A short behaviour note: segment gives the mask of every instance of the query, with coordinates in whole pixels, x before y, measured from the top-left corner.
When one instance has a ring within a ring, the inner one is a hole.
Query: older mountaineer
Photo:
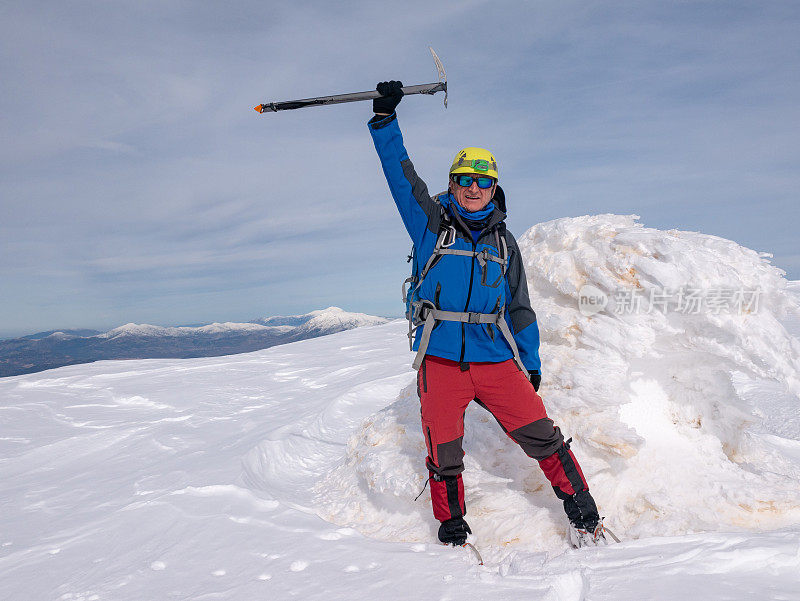
[[[428,451],[427,463],[434,517],[441,522],[437,537],[445,544],[464,544],[471,530],[464,518],[466,511],[461,473],[464,469],[462,444],[464,410],[473,399],[493,414],[506,433],[532,458],[536,459],[562,502],[570,523],[571,542],[576,546],[599,543],[603,536],[602,522],[582,470],[559,429],[548,416],[537,392],[540,385],[539,330],[529,299],[524,269],[517,243],[505,226],[505,203],[494,155],[482,148],[466,148],[458,152],[450,168],[448,191],[432,198],[424,182],[418,176],[404,146],[395,110],[403,96],[402,82],[391,81],[377,84],[382,97],[373,101],[374,116],[368,123],[390,190],[415,249],[415,268],[407,298],[411,323],[417,327],[412,350],[418,350],[416,361],[423,431]]]

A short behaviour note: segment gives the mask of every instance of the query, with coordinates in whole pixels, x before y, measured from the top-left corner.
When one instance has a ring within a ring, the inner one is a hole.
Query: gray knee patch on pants
[[[462,442],[464,437],[460,437],[454,440],[444,443],[438,444],[436,450],[439,466],[432,465],[430,461],[426,462],[429,470],[438,475],[443,477],[448,476],[455,476],[464,471],[464,466],[463,459],[464,455]]]
[[[547,458],[554,453],[562,446],[564,438],[559,428],[555,426],[553,421],[548,418],[542,418],[508,433],[518,443],[526,454],[530,457],[539,460]]]

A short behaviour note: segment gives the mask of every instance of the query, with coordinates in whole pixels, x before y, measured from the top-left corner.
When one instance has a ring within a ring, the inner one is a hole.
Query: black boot
[[[438,537],[441,542],[445,544],[458,545],[463,545],[466,541],[468,533],[471,534],[471,529],[462,517],[458,517],[449,519],[441,523],[438,533]]]
[[[564,509],[571,524],[577,528],[590,531],[594,531],[600,519],[599,513],[595,503],[591,495],[588,490],[582,490],[563,500]]]

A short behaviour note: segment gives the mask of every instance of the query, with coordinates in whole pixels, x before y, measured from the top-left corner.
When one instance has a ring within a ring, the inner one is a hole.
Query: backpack
[[[482,284],[497,288],[505,279],[508,266],[508,252],[504,228],[501,236],[500,230],[503,223],[493,227],[500,257],[492,255],[485,249],[481,251],[451,250],[450,247],[456,242],[456,231],[448,211],[437,201],[441,212],[439,230],[433,252],[425,264],[421,267],[416,247],[412,243],[412,250],[406,261],[411,263],[411,275],[402,283],[402,297],[406,307],[405,317],[409,322],[409,346],[412,351],[417,328],[424,327],[418,351],[413,364],[414,369],[419,369],[425,355],[432,331],[438,321],[453,321],[480,324],[492,324],[501,331],[512,350],[516,364],[525,372],[516,343],[504,317],[505,306],[495,308],[495,312],[484,313],[446,311],[439,309],[433,301],[419,298],[419,291],[426,276],[436,263],[446,254],[469,256],[477,260],[482,269]],[[491,285],[486,282],[486,265],[490,260],[501,265],[501,275]],[[505,209],[504,198],[500,190],[500,206]]]

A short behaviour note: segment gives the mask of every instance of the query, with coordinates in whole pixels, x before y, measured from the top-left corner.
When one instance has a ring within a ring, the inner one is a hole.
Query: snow
[[[99,338],[115,338],[123,336],[175,337],[182,336],[189,336],[199,334],[218,334],[236,332],[287,332],[295,328],[288,326],[267,326],[251,323],[239,323],[231,322],[219,323],[215,322],[204,326],[194,327],[187,326],[175,327],[168,327],[131,323],[115,328],[97,336]]]
[[[295,330],[299,332],[325,332],[386,323],[388,319],[361,313],[347,312],[338,307],[329,307],[300,315],[271,317],[246,323],[230,322],[210,324],[196,327],[189,326],[169,327],[131,323],[126,324],[99,335],[98,338],[115,338],[127,336],[166,337],[193,336],[199,334],[214,334],[267,332],[276,333],[287,333]],[[279,323],[284,320],[292,323],[288,325]],[[273,321],[279,325],[272,325]],[[59,332],[55,334],[65,335]]]
[[[329,331],[387,323],[388,319],[362,313],[347,312],[338,307],[332,306],[327,308],[310,312],[302,315],[276,316],[267,317],[255,320],[251,323],[258,323],[264,325],[279,325],[306,326],[302,329],[324,330]]]
[[[269,327],[251,323],[239,323],[231,322],[219,323],[215,322],[207,325],[194,328],[185,328],[194,330],[198,333],[213,334],[219,334],[233,332],[255,332],[262,331],[287,332],[293,329],[289,326],[275,326]]]
[[[185,360],[107,361],[0,379],[0,597],[11,599],[283,599],[287,598],[502,599],[523,597],[554,600],[700,599],[796,599],[800,588],[800,341],[800,290],[762,255],[711,235],[644,228],[633,216],[600,215],[538,224],[519,239],[543,340],[544,380],[540,391],[551,416],[570,437],[607,523],[624,542],[603,549],[571,550],[566,546],[564,513],[539,469],[504,435],[492,417],[474,404],[467,410],[465,435],[468,518],[486,565],[476,566],[467,551],[438,546],[427,492],[414,502],[426,478],[418,402],[404,320],[366,327],[241,355]],[[606,310],[585,316],[578,307],[579,289],[588,282],[611,296],[617,288],[660,289],[690,282],[704,288],[760,288],[758,311],[684,314],[677,311],[617,314],[612,301]]]
[[[71,335],[61,331],[56,331],[46,336],[46,338],[61,339],[66,339],[76,337],[73,335]]]
[[[311,312],[307,315],[313,316],[306,322],[297,328],[300,331],[327,331],[337,328],[348,329],[358,327],[382,324],[387,322],[386,318],[379,317],[361,313],[354,313],[346,312],[342,309],[337,307],[330,307],[326,309]]]

